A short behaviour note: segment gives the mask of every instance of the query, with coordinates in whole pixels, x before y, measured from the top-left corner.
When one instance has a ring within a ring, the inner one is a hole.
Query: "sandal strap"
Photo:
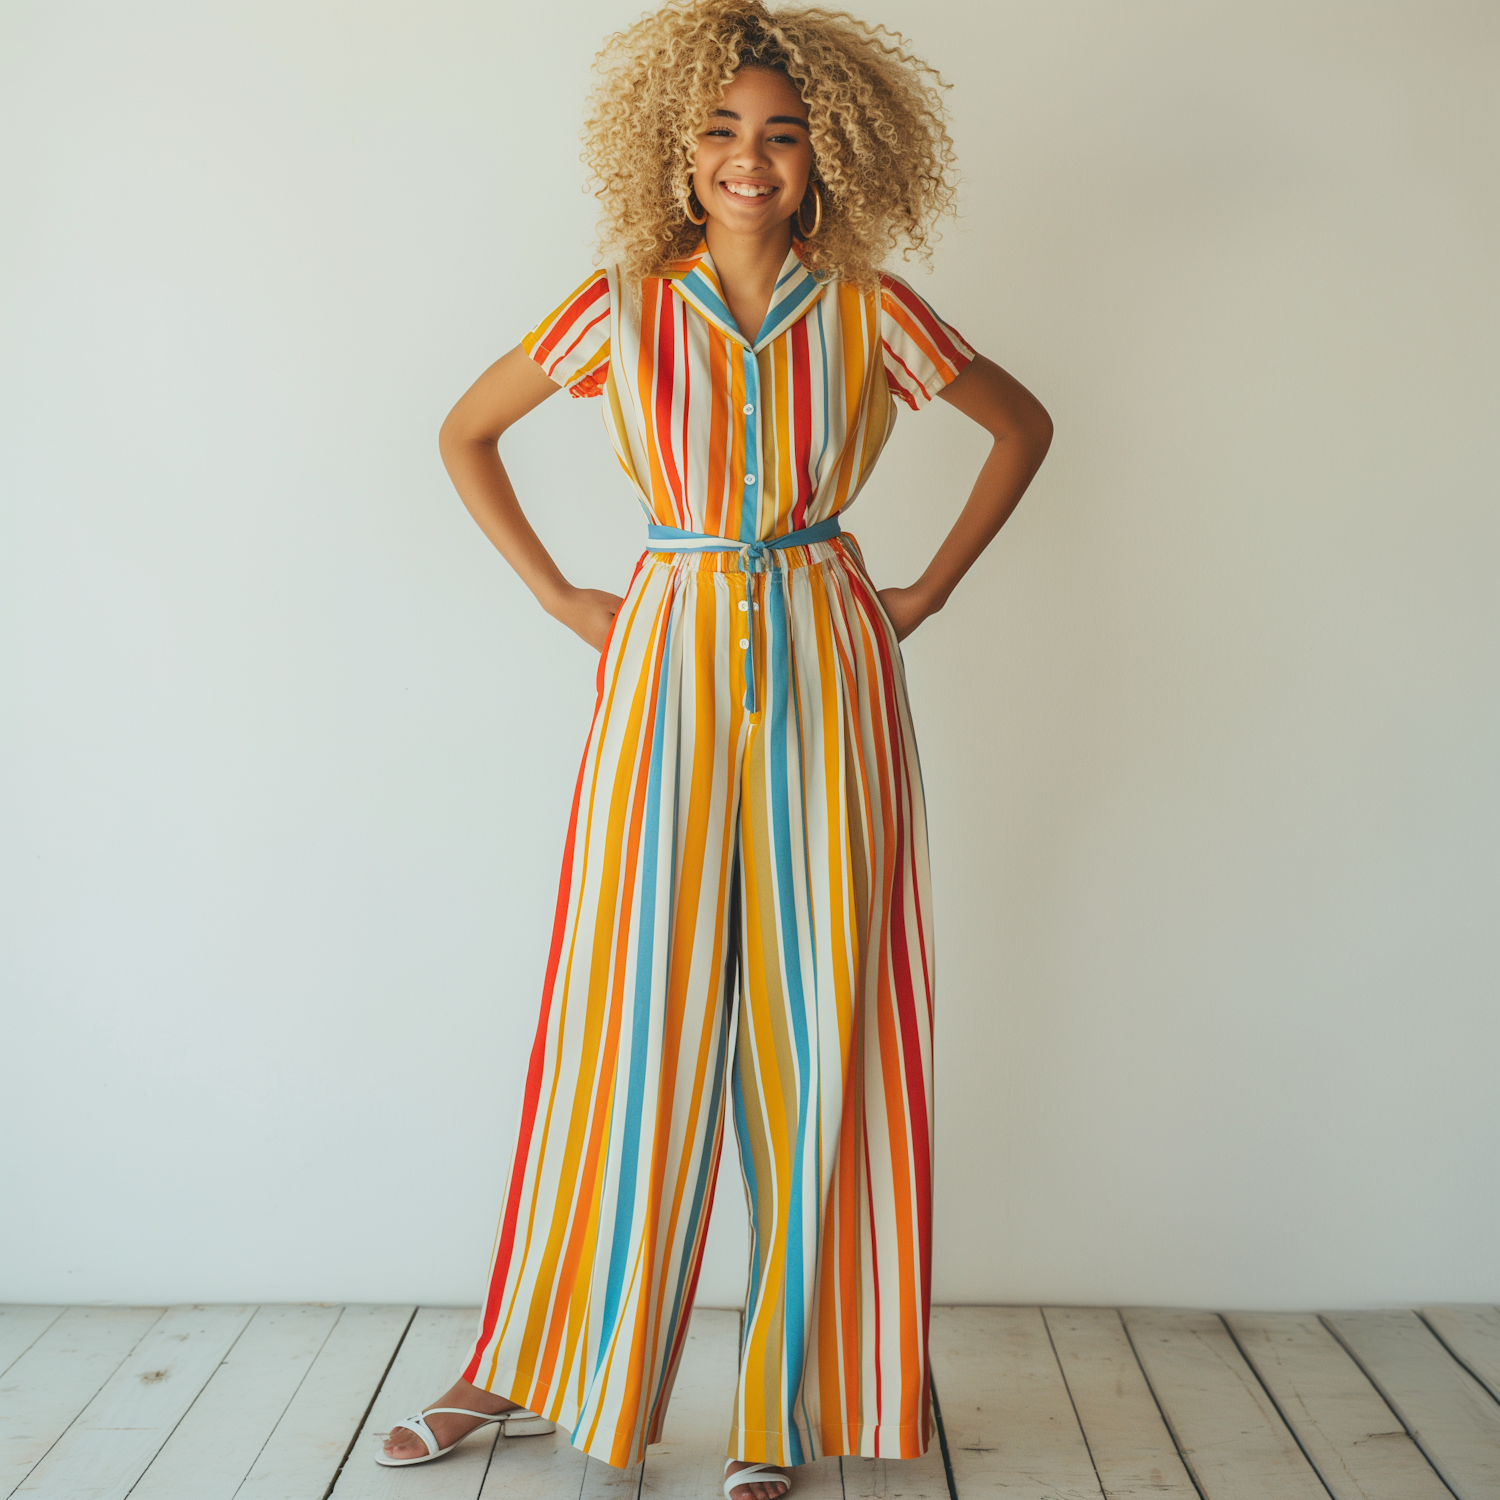
[[[430,1458],[440,1452],[440,1444],[425,1420],[426,1416],[436,1413],[458,1414],[477,1419],[481,1425],[503,1422],[508,1419],[534,1417],[533,1413],[517,1409],[494,1415],[460,1408],[432,1407],[392,1425],[412,1431],[423,1443]]]
[[[501,1422],[513,1418],[534,1416],[535,1414],[517,1408],[494,1414],[487,1414],[466,1409],[445,1407],[425,1408],[424,1416],[436,1413],[446,1413],[463,1415],[475,1418],[484,1423]]]
[[[790,1492],[790,1482],[784,1471],[770,1463],[754,1463],[727,1475],[724,1482],[724,1493],[727,1500],[732,1500],[732,1490],[743,1485],[757,1483],[782,1482]]]
[[[425,1421],[425,1413],[418,1413],[393,1424],[393,1428],[401,1427],[413,1432],[422,1442],[430,1458],[439,1451],[438,1442]]]

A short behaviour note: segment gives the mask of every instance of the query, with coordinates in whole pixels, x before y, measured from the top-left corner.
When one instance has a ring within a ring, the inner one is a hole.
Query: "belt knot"
[[[769,556],[772,547],[766,542],[757,540],[741,545],[738,554],[744,571],[755,573],[767,571],[770,565]]]
[[[755,574],[768,571],[771,552],[833,539],[842,532],[837,515],[774,539],[745,541],[654,524],[648,525],[648,545],[657,550],[679,553],[694,552],[736,552],[744,571]],[[742,640],[744,693],[744,709],[753,714],[759,711],[755,680],[755,628],[747,619]],[[745,609],[747,604],[741,601],[740,608]]]

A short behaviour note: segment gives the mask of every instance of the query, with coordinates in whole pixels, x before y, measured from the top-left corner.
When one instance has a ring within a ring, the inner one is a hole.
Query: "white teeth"
[[[770,187],[760,188],[745,184],[729,184],[724,184],[727,191],[738,196],[747,197],[756,197],[767,196],[774,190]]]

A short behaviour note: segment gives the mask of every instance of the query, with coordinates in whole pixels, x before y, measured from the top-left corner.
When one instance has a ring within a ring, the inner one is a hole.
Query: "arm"
[[[911,587],[882,589],[878,593],[900,640],[909,635],[925,618],[941,609],[950,594],[1011,514],[1046,456],[1053,432],[1051,419],[1036,398],[1004,370],[980,354],[952,381],[937,394],[987,430],[993,438],[992,447],[960,515],[921,577]]]
[[[485,371],[451,410],[439,433],[439,449],[447,471],[469,513],[549,614],[573,630],[596,649],[602,649],[614,615],[623,601],[619,596],[599,590],[576,588],[568,583],[525,517],[497,451],[499,437],[522,417],[560,389],[518,345]]]

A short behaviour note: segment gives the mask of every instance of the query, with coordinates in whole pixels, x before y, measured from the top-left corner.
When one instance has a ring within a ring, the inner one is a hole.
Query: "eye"
[[[726,127],[721,126],[709,128],[704,134],[708,136],[729,136],[733,133]]]

